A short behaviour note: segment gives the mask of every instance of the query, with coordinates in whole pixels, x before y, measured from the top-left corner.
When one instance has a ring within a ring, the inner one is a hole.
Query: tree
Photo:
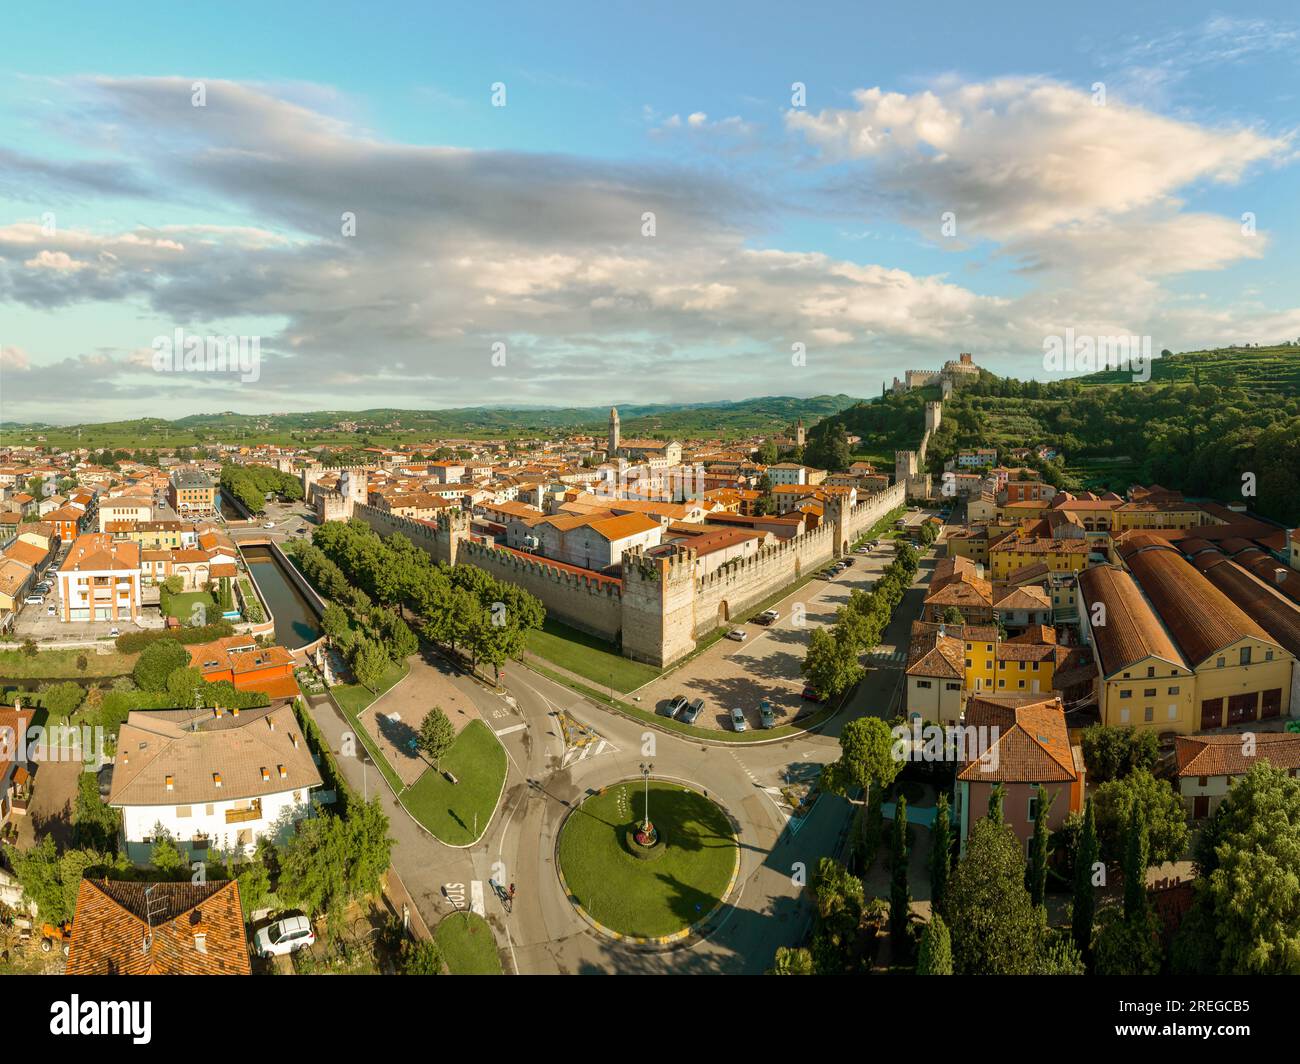
[[[987,818],[1000,826],[1004,821],[1004,788],[1001,782],[994,785],[989,794]]]
[[[846,796],[856,787],[866,791],[874,785],[882,789],[889,786],[902,768],[902,761],[894,757],[894,738],[885,722],[875,717],[860,717],[845,723],[840,736],[841,757],[823,768],[821,783],[823,788],[831,793]]]
[[[425,754],[435,769],[439,768],[441,760],[455,741],[456,736],[453,724],[439,707],[434,707],[425,717],[421,725],[417,741],[418,746]]]
[[[1300,781],[1261,761],[1234,783],[1218,808],[1212,824],[1216,842],[1212,854],[1198,863],[1201,874],[1195,882],[1193,908],[1183,925],[1196,918],[1189,932],[1198,926],[1210,929],[1213,947],[1205,950],[1202,965],[1212,970],[1207,974],[1300,974],[1300,890],[1297,886],[1300,866]]]
[[[813,630],[810,636],[804,660],[801,665],[801,672],[821,699],[830,699],[836,697],[859,681],[865,671],[858,659],[858,652],[850,637],[839,631],[821,627]]]
[[[944,611],[942,619],[945,625],[961,626],[965,624],[964,618],[959,609],[955,606],[949,606]]]
[[[71,849],[60,854],[51,835],[47,834],[39,843],[27,850],[10,847],[5,851],[26,897],[36,905],[41,919],[56,924],[72,919],[81,880],[89,869],[114,865],[114,860],[110,855],[90,849]]]
[[[1096,906],[1094,876],[1098,864],[1099,848],[1092,799],[1088,798],[1085,804],[1084,821],[1074,862],[1074,884],[1072,918],[1072,938],[1077,949],[1086,956],[1091,948],[1094,915]]]
[[[1102,909],[1098,918],[1098,929],[1093,951],[1095,974],[1108,976],[1119,975],[1154,975],[1160,973],[1162,964],[1159,920],[1149,908],[1142,910],[1132,919],[1127,919],[1119,906],[1110,905]]]
[[[173,878],[188,865],[185,855],[160,822],[155,828],[153,844],[150,853],[150,864],[166,877]]]
[[[359,637],[354,645],[351,667],[357,681],[373,692],[377,692],[391,662],[382,645],[366,637]]]
[[[61,718],[71,716],[84,701],[86,691],[78,684],[71,680],[51,685],[41,692],[41,701],[51,717]]]
[[[932,914],[930,920],[921,936],[916,967],[916,975],[953,975],[953,957],[950,933],[941,916],[937,912]]]
[[[1096,822],[1102,860],[1109,864],[1116,864],[1122,856],[1126,827],[1129,823],[1131,806],[1135,801],[1142,806],[1146,819],[1149,848],[1148,861],[1157,864],[1181,859],[1186,851],[1189,837],[1185,810],[1182,801],[1167,780],[1157,779],[1146,769],[1137,769],[1128,776],[1102,784],[1095,793]]]
[[[173,574],[164,579],[160,587],[170,595],[177,595],[182,593],[184,589],[184,579],[179,575]]]
[[[891,835],[890,937],[892,954],[896,961],[903,961],[910,953],[909,933],[911,918],[911,899],[908,881],[909,848],[907,842],[907,824],[906,799],[900,795],[897,800]]]
[[[1144,812],[1140,803],[1134,801],[1130,806],[1130,816],[1122,866],[1124,882],[1123,902],[1125,919],[1132,921],[1145,914],[1148,907],[1146,888],[1146,876],[1148,865],[1148,841]]]
[[[77,847],[105,853],[116,851],[121,819],[120,812],[107,804],[100,798],[96,773],[83,772],[78,774],[77,793],[73,813],[73,840]]]
[[[399,956],[398,967],[401,975],[441,975],[443,970],[443,958],[436,944],[430,940],[415,941],[407,939],[402,942]]]
[[[858,939],[865,902],[863,882],[839,862],[829,858],[821,858],[811,884],[811,889],[816,915],[811,950],[817,974],[838,974],[852,971],[857,964]]]
[[[377,797],[367,803],[349,802],[347,817],[324,815],[301,822],[297,833],[288,841],[280,855],[281,871],[278,894],[290,905],[300,905],[312,914],[325,914],[331,935],[340,929],[344,912],[349,902],[374,895],[379,890],[381,877],[390,865],[393,841],[387,834],[389,824]]]
[[[773,966],[766,974],[773,975],[814,975],[813,960],[812,955],[808,949],[804,948],[778,947],[776,951]]]
[[[1122,778],[1139,769],[1153,770],[1159,759],[1158,735],[1153,730],[1095,724],[1085,729],[1082,738],[1082,748],[1090,780],[1098,784]]]
[[[951,873],[952,849],[952,834],[947,793],[941,790],[938,796],[932,834],[932,845],[930,859],[931,911],[937,914],[943,912]]]
[[[331,602],[323,610],[321,620],[322,629],[327,636],[336,641],[349,629],[349,621],[346,611],[336,603]]]
[[[175,669],[189,667],[190,657],[185,648],[175,639],[168,637],[149,643],[141,652],[133,669],[133,677],[137,685],[145,691],[160,692],[165,691],[168,678]]]
[[[1039,975],[1086,975],[1086,968],[1082,955],[1068,934],[1048,933],[1033,973]]]
[[[1023,848],[1011,828],[986,817],[976,822],[969,836],[965,857],[957,864],[950,881],[946,908],[953,944],[955,974],[1030,974],[1036,965],[1045,928],[1043,910],[1034,906],[1024,885],[1025,874]]]
[[[1047,878],[1049,847],[1048,816],[1054,796],[1049,794],[1041,783],[1037,789],[1037,807],[1032,837],[1028,875],[1031,900],[1035,906],[1044,904]]]

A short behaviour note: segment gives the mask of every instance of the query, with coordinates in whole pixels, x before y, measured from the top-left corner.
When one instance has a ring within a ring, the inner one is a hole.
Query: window
[[[1170,695],[1178,695],[1180,692],[1180,687],[1176,685],[1169,687],[1167,693]]]
[[[1026,685],[1026,681],[1022,679],[1018,681],[1018,686],[1020,689],[1024,689]]]
[[[998,682],[998,686],[1001,687],[1005,687],[1006,682],[1005,679],[999,679]]]
[[[1144,722],[1153,722],[1153,707],[1147,706],[1144,710]]]
[[[1148,689],[1144,689],[1144,697],[1149,698],[1155,697],[1157,693],[1157,689],[1153,688]]]
[[[1272,661],[1274,657],[1274,651],[1265,649],[1265,661]]]
[[[1202,776],[1198,778],[1198,786],[1202,787],[1206,787],[1208,784],[1208,777]]]
[[[931,682],[927,680],[919,680],[915,683],[918,689],[931,689]]]
[[[1147,677],[1152,679],[1155,675],[1155,667],[1148,667],[1147,672]]]
[[[959,691],[961,688],[961,684],[954,682],[950,682],[945,685],[946,690],[953,691]]]
[[[1168,707],[1168,720],[1177,720],[1177,706],[1171,703]]]
[[[1120,710],[1120,722],[1125,724],[1129,723],[1130,717],[1130,710],[1126,707]]]
[[[1217,658],[1216,664],[1216,668],[1225,668],[1225,658],[1221,656]]]
[[[1121,690],[1119,694],[1121,699],[1126,699],[1132,697],[1132,690],[1125,689]]]
[[[1028,820],[1033,823],[1036,819],[1038,814],[1038,799],[1036,795],[1028,798]]]
[[[1243,666],[1249,665],[1251,662],[1251,648],[1247,646],[1240,648],[1239,654],[1239,664]]]

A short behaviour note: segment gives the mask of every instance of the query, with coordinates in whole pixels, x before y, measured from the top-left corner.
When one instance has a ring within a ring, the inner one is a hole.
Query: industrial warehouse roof
[[[1114,566],[1098,566],[1079,573],[1079,584],[1089,611],[1094,602],[1100,602],[1105,606],[1104,624],[1093,623],[1090,630],[1096,644],[1103,675],[1109,677],[1148,657],[1155,657],[1186,669],[1186,661],[1130,574]]]

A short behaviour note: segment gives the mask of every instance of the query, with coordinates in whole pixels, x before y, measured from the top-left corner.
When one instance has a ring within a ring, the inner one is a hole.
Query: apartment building
[[[59,616],[63,622],[96,620],[117,621],[134,621],[141,615],[141,549],[138,543],[115,540],[107,533],[84,533],[75,540],[57,574],[60,599]]]

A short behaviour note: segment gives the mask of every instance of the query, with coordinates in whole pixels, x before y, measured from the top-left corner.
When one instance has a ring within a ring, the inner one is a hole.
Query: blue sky
[[[128,18],[93,3],[60,5],[60,17],[15,10],[6,15],[7,70],[0,74],[0,383],[4,420],[73,421],[202,411],[697,400],[768,394],[873,393],[900,369],[932,365],[965,349],[996,371],[1043,378],[1043,339],[1061,332],[1150,335],[1157,351],[1300,337],[1300,224],[1297,217],[1300,16],[1283,4],[1234,9],[1132,3],[1075,5],[724,5],[135,4]],[[151,361],[154,340],[180,327],[192,335],[251,335],[261,344],[257,378],[211,369],[160,373]],[[342,235],[343,212],[356,216],[356,235]]]

